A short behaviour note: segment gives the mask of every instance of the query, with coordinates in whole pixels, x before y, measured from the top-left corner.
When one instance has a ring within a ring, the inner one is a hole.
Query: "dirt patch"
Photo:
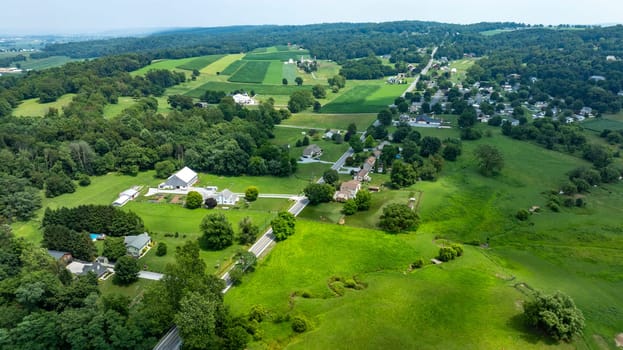
[[[182,196],[177,195],[173,197],[170,202],[172,204],[180,204],[182,202],[181,197]]]
[[[617,347],[623,347],[623,333],[619,333],[615,338],[615,343]]]

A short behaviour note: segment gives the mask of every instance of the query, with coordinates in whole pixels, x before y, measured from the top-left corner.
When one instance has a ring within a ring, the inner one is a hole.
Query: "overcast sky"
[[[148,0],[20,0],[4,4],[0,12],[0,34],[82,34],[125,29],[179,27],[204,27],[246,24],[299,24],[341,22],[378,22],[400,20],[427,20],[456,23],[474,23],[484,21],[510,21],[534,24],[609,24],[623,22],[623,0],[435,0],[309,0],[305,1],[293,0]]]

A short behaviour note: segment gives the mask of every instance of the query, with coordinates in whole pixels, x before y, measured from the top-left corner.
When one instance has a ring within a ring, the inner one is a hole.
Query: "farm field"
[[[199,57],[189,57],[191,58],[176,59],[172,59],[154,60],[151,64],[140,69],[132,72],[131,73],[132,76],[141,76],[146,74],[149,70],[162,69],[170,70],[174,70],[183,65],[188,64],[194,60],[195,60]]]
[[[280,61],[284,62],[290,59],[296,60],[301,58],[301,56],[308,57],[309,51],[305,50],[301,50],[291,49],[292,50],[278,51],[272,51],[267,50],[266,52],[252,52],[245,55],[244,58],[246,60],[257,60],[276,61]]]
[[[65,64],[77,60],[66,56],[52,56],[47,58],[33,59],[29,58],[25,61],[19,62],[21,69],[28,70],[42,70],[61,66]]]
[[[177,66],[177,68],[187,70],[198,70],[200,71],[211,64],[219,60],[226,55],[209,55],[207,56],[203,56],[196,58],[193,60],[184,64]]]
[[[376,114],[369,113],[361,114],[329,114],[307,113],[299,113],[293,115],[288,119],[281,121],[282,125],[312,128],[317,128],[321,130],[328,128],[333,129],[346,130],[349,124],[354,123],[357,127],[357,131],[365,131],[376,119]]]
[[[376,81],[372,81],[377,85],[357,85],[353,87],[322,107],[321,113],[327,113],[331,114],[340,113],[376,113],[391,104],[407,87],[403,85],[382,85]]]
[[[243,54],[229,54],[231,55],[226,55],[214,62],[200,70],[201,74],[215,75],[220,74],[227,67],[234,62],[241,59],[243,56]]]
[[[228,80],[232,82],[251,83],[259,83],[263,82],[268,69],[272,62],[262,61],[248,61],[237,70]]]
[[[69,104],[72,100],[75,94],[66,94],[62,96],[56,101],[48,103],[40,103],[38,98],[29,99],[22,101],[18,107],[13,110],[13,115],[18,116],[44,116],[48,112],[50,108],[54,108],[61,112],[63,107]]]
[[[186,95],[191,97],[198,98],[204,94],[206,90],[213,90],[224,91],[228,93],[235,90],[255,91],[259,95],[258,98],[262,99],[263,97],[267,98],[276,95],[282,95],[289,96],[293,91],[311,88],[308,86],[299,86],[287,85],[289,86],[277,85],[249,84],[241,83],[232,83],[216,81],[210,81],[192,90],[187,92]]]
[[[231,75],[235,73],[241,67],[246,64],[246,61],[244,61],[240,59],[239,59],[232,62],[223,70],[222,70],[221,74],[226,75]]]

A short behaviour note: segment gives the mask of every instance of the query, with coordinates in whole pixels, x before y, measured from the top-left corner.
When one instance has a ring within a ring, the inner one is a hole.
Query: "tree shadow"
[[[520,332],[520,337],[525,341],[529,343],[534,345],[538,344],[549,345],[555,345],[559,343],[539,330],[531,327],[527,324],[525,318],[523,314],[516,314],[507,321],[507,325],[513,329]]]

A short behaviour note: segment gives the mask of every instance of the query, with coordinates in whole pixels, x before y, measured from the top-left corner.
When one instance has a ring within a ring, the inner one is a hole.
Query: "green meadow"
[[[357,131],[365,131],[376,119],[376,114],[371,113],[355,114],[335,114],[299,113],[293,115],[288,119],[282,121],[281,124],[284,125],[311,128],[318,128],[322,130],[327,128],[332,129],[346,130],[351,123],[354,123],[357,127]]]
[[[421,182],[400,191],[386,189],[374,195],[370,211],[344,217],[344,225],[339,225],[341,204],[330,203],[306,207],[297,223],[297,234],[279,245],[242,284],[228,293],[226,300],[237,314],[247,313],[253,305],[262,304],[276,315],[305,315],[313,329],[300,335],[293,333],[289,323],[263,322],[262,327],[265,337],[249,348],[371,348],[474,349],[506,348],[511,349],[614,349],[613,337],[623,331],[623,302],[619,297],[623,282],[623,259],[620,217],[623,204],[623,184],[608,184],[593,189],[586,197],[587,205],[583,208],[563,208],[557,213],[546,208],[549,191],[557,191],[570,169],[589,165],[580,159],[502,136],[498,130],[491,128],[492,136],[463,144],[463,153],[457,162],[445,162],[441,177],[435,182]],[[571,344],[549,342],[524,327],[521,304],[531,296],[531,288],[549,293],[560,290],[572,296],[586,317],[586,333]],[[419,198],[420,227],[415,233],[391,235],[374,230],[383,206],[391,202],[406,203],[411,195]],[[427,260],[436,255],[438,238],[470,243],[489,243],[487,248],[466,246],[466,255],[450,263],[409,271],[408,264],[421,257]],[[473,152],[477,145],[486,143],[498,146],[505,159],[505,167],[500,175],[488,179],[477,172]],[[357,279],[368,286],[362,290],[347,290],[343,296],[336,296],[328,284],[334,276]],[[440,137],[458,137],[457,129],[418,129],[422,134]],[[518,209],[542,208],[524,223],[514,218]],[[388,175],[372,174],[373,179],[386,180]]]
[[[406,85],[384,85],[379,81],[372,81],[369,83],[376,83],[376,85],[356,85],[345,92],[327,104],[322,107],[321,112],[333,114],[338,113],[376,113],[394,102],[395,98],[399,96],[406,89]],[[360,83],[365,84],[365,82]]]
[[[54,108],[61,112],[63,107],[67,106],[72,100],[75,94],[66,94],[58,98],[56,102],[44,103],[40,103],[38,98],[29,99],[22,101],[18,107],[13,110],[13,115],[18,116],[44,116],[48,112],[50,108]]]

